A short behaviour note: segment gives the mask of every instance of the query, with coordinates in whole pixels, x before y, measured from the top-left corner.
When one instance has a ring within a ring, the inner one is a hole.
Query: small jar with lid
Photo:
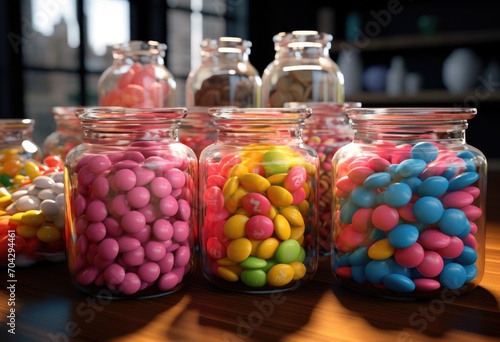
[[[80,122],[76,115],[76,110],[81,107],[67,106],[56,106],[52,108],[52,113],[56,126],[55,131],[48,135],[45,139],[43,145],[44,156],[59,156],[63,161],[69,151],[76,146],[82,143],[83,139],[83,131],[81,127]]]
[[[346,114],[347,108],[357,108],[361,107],[361,102],[346,102],[342,103],[328,102],[291,102],[284,105],[289,108],[306,107],[311,108],[313,114],[306,120],[303,132],[303,138],[304,142],[316,150],[320,159],[319,180],[318,186],[319,236],[319,252],[320,256],[326,256],[331,254],[331,235],[332,219],[331,200],[332,196],[331,185],[331,179],[332,159],[336,151],[341,147],[352,141],[353,137],[353,132]]]
[[[310,108],[291,109],[279,108],[214,108],[209,111],[218,130],[217,142],[204,149],[200,157],[200,243],[201,265],[204,276],[214,285],[227,290],[251,293],[269,293],[296,289],[312,278],[316,271],[318,262],[317,203],[316,185],[318,180],[319,159],[315,150],[303,143],[301,134],[305,119],[310,116]]]
[[[283,107],[286,102],[335,102],[340,103],[344,102],[344,77],[339,67],[332,59],[329,54],[333,37],[329,34],[316,31],[294,31],[290,32],[282,32],[274,36],[275,58],[264,70],[262,78],[262,102],[264,107]]]
[[[113,46],[113,63],[103,73],[97,82],[99,105],[104,106],[151,108],[175,107],[176,95],[176,82],[172,74],[165,65],[164,59],[167,45],[154,41],[131,41]]]
[[[487,171],[487,161],[483,153],[466,142],[466,130],[470,119],[474,118],[477,112],[474,108],[410,108],[353,108],[347,110],[354,132],[354,140],[338,150],[332,161],[334,226],[333,231],[332,271],[340,283],[354,290],[371,295],[402,299],[419,299],[442,298],[443,293],[449,292],[457,296],[476,288],[482,279],[485,261],[485,222]]]
[[[262,81],[258,72],[249,60],[250,51],[252,45],[250,41],[236,37],[221,37],[217,39],[211,38],[204,39],[201,44],[201,65],[196,69],[191,71],[186,81],[186,107],[206,107],[225,106],[248,107],[261,107],[261,89]]]
[[[178,141],[178,128],[181,120],[186,114],[186,108],[139,109],[135,108],[102,108],[88,108],[77,113],[84,131],[84,142],[70,151],[65,162],[68,234],[67,255],[70,274],[76,287],[93,296],[109,298],[143,298],[164,295],[181,289],[189,280],[194,270],[196,261],[197,215],[195,210],[198,169],[197,158],[192,150]]]
[[[59,158],[44,157],[41,148],[34,143],[32,138],[36,120],[28,119],[0,119],[0,265],[4,265],[10,268],[15,266],[26,267],[43,260],[57,262],[64,261],[65,255],[64,188],[62,162]]]

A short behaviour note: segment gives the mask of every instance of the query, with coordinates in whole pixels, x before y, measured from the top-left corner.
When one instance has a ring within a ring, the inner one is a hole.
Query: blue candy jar
[[[351,108],[346,111],[355,135],[353,141],[338,150],[332,160],[332,207],[333,213],[331,266],[335,277],[346,287],[371,295],[402,299],[422,299],[458,296],[477,287],[484,273],[485,255],[485,222],[487,171],[487,160],[481,151],[467,143],[465,138],[469,120],[475,117],[477,110],[473,108]]]

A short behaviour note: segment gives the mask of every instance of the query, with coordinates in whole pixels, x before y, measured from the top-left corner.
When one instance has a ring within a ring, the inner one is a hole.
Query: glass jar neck
[[[101,144],[107,147],[116,147],[133,145],[138,147],[145,146],[145,147],[164,143],[178,142],[178,130],[182,119],[186,113],[185,109],[167,111],[150,109],[150,113],[140,109],[94,109],[96,110],[84,111],[78,115],[82,123],[83,135],[84,143],[91,144]]]
[[[0,144],[8,145],[12,143],[17,143],[21,142],[25,140],[31,140],[33,135],[34,128],[35,122],[29,119],[6,119],[4,120],[0,120]]]
[[[315,31],[294,31],[289,33],[281,32],[273,37],[276,52],[275,57],[276,59],[283,58],[321,58],[319,57],[329,58],[329,51],[331,47],[331,42],[333,38],[330,34],[322,33]]]
[[[361,143],[373,143],[379,141],[386,141],[393,142],[397,144],[419,142],[424,141],[435,142],[445,144],[466,144],[466,130],[468,126],[468,119],[472,118],[476,113],[476,109],[442,109],[438,108],[432,109],[414,109],[410,108],[398,109],[397,108],[372,110],[367,108],[348,110],[348,115],[351,121],[351,125],[354,132],[354,142]]]
[[[201,46],[202,52],[201,50],[202,61],[216,63],[234,61],[248,62],[249,60],[250,49],[252,45],[250,41],[235,37],[221,37],[217,39],[208,38],[202,41]]]
[[[122,64],[122,63],[139,62],[142,64],[146,64],[150,63],[155,64],[164,64],[164,57],[167,46],[154,41],[132,41],[130,42],[113,46],[113,58],[115,63]]]

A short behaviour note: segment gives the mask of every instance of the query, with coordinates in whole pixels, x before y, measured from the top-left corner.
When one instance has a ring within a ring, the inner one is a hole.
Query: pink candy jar
[[[82,143],[83,139],[83,131],[81,127],[80,121],[76,116],[76,109],[80,107],[68,106],[70,107],[62,106],[57,106],[52,108],[52,113],[56,126],[55,131],[48,135],[44,141],[43,146],[44,156],[58,156],[64,160],[68,152],[74,147]]]
[[[68,234],[67,245],[68,266],[73,280],[78,288],[97,297],[117,298],[132,297],[152,297],[166,294],[179,290],[188,282],[195,267],[195,251],[197,235],[197,214],[195,210],[198,169],[197,158],[192,150],[179,142],[177,132],[180,121],[186,114],[186,108],[140,109],[114,108],[94,108],[77,112],[84,131],[84,142],[69,152],[66,159],[65,172]]]
[[[331,170],[332,166],[331,161],[336,151],[341,147],[352,141],[353,137],[353,132],[350,126],[346,113],[346,109],[361,107],[361,102],[355,102],[337,103],[331,102],[293,102],[285,104],[285,107],[291,108],[302,107],[309,107],[312,111],[312,115],[306,120],[303,132],[303,138],[304,142],[316,150],[320,159],[319,180],[318,186],[319,236],[319,250],[320,256],[326,256],[331,254],[331,234],[332,220],[331,199],[332,195],[331,186]]]
[[[482,279],[485,262],[485,221],[487,170],[487,161],[482,152],[466,143],[465,134],[469,120],[475,117],[477,110],[472,108],[352,108],[347,110],[354,132],[354,141],[338,150],[332,161],[333,209],[334,214],[332,264],[333,273],[343,285],[363,293],[391,298],[408,299],[455,297],[476,288]]]
[[[113,63],[103,72],[98,81],[98,90],[99,106],[114,106],[148,108],[158,108],[175,106],[176,83],[172,74],[166,67],[164,63],[164,58],[167,45],[154,41],[131,41],[113,46]]]
[[[32,136],[36,121],[29,119],[2,119],[0,123],[0,265],[5,265],[9,268],[30,266],[40,261],[47,260],[57,262],[63,261],[65,257],[64,189],[62,162],[60,158],[54,157],[49,157],[42,159],[43,154],[41,150],[32,140]]]
[[[194,151],[198,158],[204,148],[215,142],[217,135],[216,127],[213,123],[211,118],[208,113],[209,107],[190,107],[187,114],[181,121],[181,124],[179,130],[179,141],[194,150]]]
[[[201,44],[201,51],[202,61],[199,67],[191,71],[186,81],[186,106],[191,107],[205,107],[226,106],[249,107],[260,107],[261,87],[262,81],[258,72],[249,60],[251,42],[237,37],[221,37],[217,39],[209,38],[204,39]]]
[[[205,277],[213,284],[223,289],[251,293],[268,293],[296,289],[312,278],[316,271],[318,262],[317,197],[316,185],[318,181],[319,158],[315,150],[303,143],[301,134],[305,119],[312,113],[308,108],[289,109],[281,108],[272,109],[246,108],[217,108],[209,111],[218,130],[217,141],[203,150],[200,157],[200,246],[202,270]]]
[[[262,76],[262,103],[264,107],[283,107],[286,102],[344,102],[344,77],[339,67],[331,58],[329,54],[333,37],[329,34],[315,31],[293,31],[291,32],[281,32],[273,37],[275,52],[275,59],[265,69]]]

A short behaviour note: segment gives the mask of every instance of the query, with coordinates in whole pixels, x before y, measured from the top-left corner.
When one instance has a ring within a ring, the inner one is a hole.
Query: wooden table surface
[[[72,285],[65,263],[42,263],[28,268],[16,268],[15,307],[15,336],[8,332],[9,293],[6,268],[2,269],[3,284],[0,290],[0,341],[225,341],[396,341],[500,341],[500,172],[489,172],[488,179],[487,234],[485,274],[478,288],[459,297],[448,296],[427,301],[403,302],[370,297],[350,291],[336,283],[330,269],[329,260],[323,260],[313,280],[297,290],[276,295],[255,295],[225,292],[214,287],[206,281],[198,270],[186,287],[176,293],[153,299],[108,301],[96,299],[80,292]]]

